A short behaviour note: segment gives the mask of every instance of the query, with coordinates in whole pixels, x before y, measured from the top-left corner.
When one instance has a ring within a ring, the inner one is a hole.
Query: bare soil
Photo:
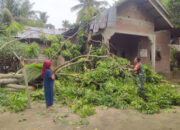
[[[32,105],[32,109],[27,109],[26,111],[18,113],[12,113],[6,112],[0,114],[0,130],[180,130],[180,107],[175,107],[177,108],[163,110],[160,114],[148,115],[140,113],[134,110],[129,109],[125,110],[121,110],[112,108],[105,110],[100,107],[96,107],[96,114],[85,119],[83,124],[79,125],[75,123],[77,125],[72,125],[75,121],[78,122],[80,121],[80,117],[77,115],[70,112],[67,107],[63,107],[60,105],[55,106],[56,111],[50,112],[46,111],[45,107],[43,103],[36,103]],[[57,117],[61,117],[60,119]],[[89,122],[89,124],[86,123]]]

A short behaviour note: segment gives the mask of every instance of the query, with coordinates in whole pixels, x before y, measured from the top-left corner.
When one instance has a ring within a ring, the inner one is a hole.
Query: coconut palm
[[[93,12],[99,12],[99,9],[108,5],[108,4],[107,2],[102,0],[103,1],[93,0],[78,0],[79,2],[79,4],[74,6],[74,7],[71,8],[71,11],[78,11],[77,23],[78,21],[79,23],[80,19],[84,16],[82,15],[87,15],[88,13],[92,13],[88,11],[92,11],[93,8]]]
[[[49,17],[46,12],[39,12],[39,16],[41,21],[45,24],[46,24]]]

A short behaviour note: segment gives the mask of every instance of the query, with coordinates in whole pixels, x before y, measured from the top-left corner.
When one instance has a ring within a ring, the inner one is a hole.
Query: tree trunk
[[[7,88],[20,89],[26,89],[26,86],[14,84],[10,84],[6,85],[7,87]],[[29,86],[28,89],[32,90],[33,87]]]
[[[0,79],[0,84],[6,84],[17,83],[22,82],[22,80],[13,78],[11,79]]]
[[[15,78],[19,78],[17,79],[23,78],[23,75],[21,74],[0,74],[0,79],[4,79]]]

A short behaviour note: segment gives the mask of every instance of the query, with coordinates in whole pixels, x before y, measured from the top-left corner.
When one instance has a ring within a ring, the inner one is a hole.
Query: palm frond
[[[29,64],[31,65],[26,65],[25,67],[27,75],[27,78],[29,82],[33,81],[37,79],[41,76],[42,66],[44,65],[40,64]]]
[[[94,1],[94,4],[96,7],[107,6],[110,4],[106,1]]]
[[[76,11],[81,9],[82,7],[83,9],[83,4],[77,4],[79,5],[75,5],[75,6],[71,8],[71,11]]]

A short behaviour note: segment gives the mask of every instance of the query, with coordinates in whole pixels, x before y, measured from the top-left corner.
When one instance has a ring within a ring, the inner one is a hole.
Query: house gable
[[[127,3],[136,3],[140,6],[139,7],[146,9],[143,11],[147,12],[153,17],[155,26],[155,30],[164,30],[174,28],[174,27],[170,20],[169,19],[169,15],[168,13],[163,6],[159,0],[124,0],[120,2],[117,6],[117,8],[121,7],[122,9],[126,4]],[[136,14],[135,15],[136,17]]]
[[[117,6],[117,11],[116,26],[112,28],[117,29],[122,31],[126,31],[135,32],[149,34],[153,34],[155,27],[154,20],[152,16],[143,8],[145,7],[140,6],[137,2],[133,1],[127,1],[125,2],[119,6]]]

